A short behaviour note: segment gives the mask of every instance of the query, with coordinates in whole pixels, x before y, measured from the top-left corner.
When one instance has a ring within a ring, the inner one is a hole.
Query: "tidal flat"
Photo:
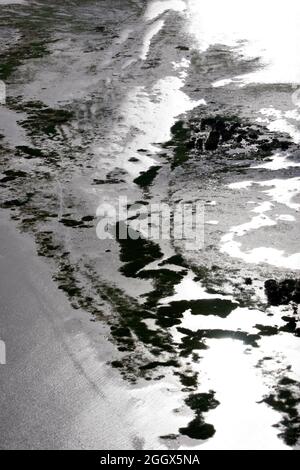
[[[8,366],[0,371],[4,374],[0,448],[187,449],[298,449],[300,436],[300,371],[298,358],[300,349],[299,293],[300,289],[299,215],[300,201],[299,58],[291,45],[297,32],[296,19],[284,16],[276,0],[271,22],[266,20],[268,12],[261,7],[262,20],[250,23],[255,6],[245,5],[247,15],[231,0],[225,6],[215,1],[200,8],[196,0],[162,1],[75,0],[63,2],[26,0],[18,2],[0,2],[0,80],[5,84],[6,98],[0,105],[0,202],[3,232],[1,264],[3,322],[0,331],[8,352]],[[170,206],[202,204],[204,245],[188,250],[185,237],[155,238],[144,234],[137,224],[125,239],[119,234],[142,214],[147,223],[147,210],[160,203]],[[115,236],[98,237],[105,204],[116,208],[124,197],[131,215],[117,218],[110,228]],[[278,48],[278,32],[285,21],[291,26]],[[66,421],[59,431],[61,412]],[[57,400],[51,400],[48,383]],[[40,416],[35,425],[36,405]],[[15,377],[23,369],[20,381]]]

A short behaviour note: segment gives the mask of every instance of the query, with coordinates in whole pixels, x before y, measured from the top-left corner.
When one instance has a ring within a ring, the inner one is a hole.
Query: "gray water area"
[[[281,1],[275,1],[272,13],[257,0],[242,7],[236,0],[203,2],[192,0],[130,1],[29,1],[0,3],[0,79],[6,84],[6,103],[0,106],[0,182],[1,206],[9,214],[18,230],[35,242],[36,252],[51,274],[44,282],[59,290],[75,318],[83,314],[99,333],[96,340],[82,320],[83,333],[93,340],[92,376],[101,375],[101,392],[116,398],[109,406],[113,414],[119,405],[121,420],[128,436],[110,424],[106,435],[107,414],[96,404],[100,423],[89,418],[89,406],[82,409],[83,420],[77,419],[70,436],[80,433],[80,421],[83,427],[83,448],[115,448],[114,427],[119,444],[125,448],[170,449],[297,449],[300,434],[299,301],[300,122],[298,88],[300,83],[298,5],[289,0],[283,10]],[[201,203],[204,208],[204,247],[187,250],[186,239],[146,240],[99,239],[97,231],[104,203],[117,206],[120,200],[146,207],[156,204]],[[19,415],[9,421],[11,441],[6,439],[0,447],[31,446],[35,438],[14,442]],[[56,448],[76,447],[78,440],[58,438]],[[77,361],[84,367],[84,344]],[[62,406],[67,407],[67,383]],[[55,319],[57,306],[48,305]],[[95,438],[98,425],[103,439]],[[44,399],[37,385],[37,400]],[[17,398],[22,390],[15,385]]]

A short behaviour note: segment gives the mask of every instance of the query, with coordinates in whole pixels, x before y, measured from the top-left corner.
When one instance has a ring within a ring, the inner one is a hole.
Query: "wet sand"
[[[91,449],[133,448],[135,435],[131,435],[131,426],[127,421],[126,414],[125,392],[116,386],[116,378],[108,374],[104,363],[110,356],[109,345],[103,340],[104,332],[99,323],[91,323],[85,313],[73,310],[53,281],[49,269],[36,254],[34,246],[28,236],[19,235],[14,224],[8,220],[7,216],[1,211],[0,233],[1,245],[1,284],[0,288],[1,308],[1,339],[5,341],[7,352],[6,365],[1,365],[0,374],[1,378],[0,443],[1,449]],[[114,387],[109,387],[109,382],[114,383]]]

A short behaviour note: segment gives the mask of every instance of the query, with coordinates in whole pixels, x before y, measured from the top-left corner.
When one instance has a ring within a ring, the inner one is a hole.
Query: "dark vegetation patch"
[[[97,178],[93,178],[93,183],[98,185],[107,184],[117,184],[124,183],[125,181],[124,177],[127,173],[125,169],[120,168],[116,168],[116,169],[112,171],[107,174],[105,179]]]
[[[19,39],[18,43],[7,51],[0,53],[0,79],[7,81],[20,65],[22,65],[26,60],[30,59],[34,59],[41,58],[49,54],[49,51],[47,45],[50,42],[43,39],[39,39],[32,37],[23,35],[23,37]]]
[[[289,333],[293,334],[300,337],[300,329],[297,324],[298,312],[300,300],[300,279],[293,279],[285,279],[278,281],[274,279],[270,279],[265,282],[265,293],[267,297],[269,305],[275,306],[284,305],[290,305],[294,315],[286,315],[282,317],[282,320],[286,322],[286,324],[278,329],[278,331]]]
[[[161,326],[173,326],[181,323],[181,320],[185,311],[189,309],[193,315],[215,315],[225,319],[233,310],[237,308],[237,304],[230,301],[231,300],[220,299],[216,298],[216,299],[184,300],[171,302],[167,305],[160,306],[157,311],[157,323]]]
[[[117,222],[117,237],[120,247],[120,259],[124,264],[120,270],[126,277],[136,277],[139,271],[152,262],[161,258],[163,254],[160,249],[159,245],[140,236],[140,234],[123,223]],[[120,233],[124,232],[124,238]]]
[[[178,375],[180,379],[181,384],[183,385],[184,389],[183,391],[189,391],[194,390],[197,388],[198,380],[198,375],[200,375],[196,372],[190,371],[186,371],[184,372],[175,372],[175,375]]]
[[[189,47],[181,45],[177,45],[179,46],[176,46],[176,49],[183,51],[189,51]]]
[[[73,115],[71,111],[60,109],[54,109],[47,107],[42,108],[44,109],[37,110],[28,116],[29,117],[20,123],[27,131],[29,135],[33,136],[37,133],[46,134],[49,136],[53,136],[57,134],[61,125],[68,123],[72,119]]]
[[[279,330],[279,331],[293,334],[300,337],[300,329],[297,325],[297,318],[294,316],[283,316],[281,319],[287,323],[285,325],[280,327]]]
[[[168,435],[160,436],[160,439],[165,440],[169,440],[173,441],[177,440],[178,436],[177,434],[170,434]]]
[[[94,177],[93,182],[95,185],[110,184],[118,184],[123,183],[126,181],[122,179],[113,178],[101,179],[95,178]]]
[[[265,291],[269,304],[273,306],[286,305],[291,302],[300,303],[300,279],[286,279],[279,281],[274,279],[270,279],[265,282]]]
[[[177,121],[171,128],[172,140],[162,146],[165,147],[172,147],[174,153],[172,165],[172,169],[188,160],[189,156],[189,150],[193,148],[190,140],[191,138],[191,131],[187,123],[183,121]]]
[[[170,264],[176,265],[178,266],[187,268],[188,266],[183,257],[181,254],[177,254],[159,263],[159,266],[162,266]]]
[[[277,327],[270,326],[266,325],[257,324],[256,323],[255,328],[259,330],[260,333],[259,334],[263,336],[272,336],[278,334],[279,331]]]
[[[143,320],[153,318],[153,313],[145,309],[131,298],[126,296],[119,289],[106,287],[105,290],[105,294],[117,311],[119,316],[118,324],[117,328],[112,328],[112,335],[117,338],[119,343],[123,345],[128,351],[135,349],[134,341],[132,340],[128,342],[128,338],[132,338],[132,333],[144,344],[150,345],[163,351],[167,351],[171,352],[173,348],[169,342],[169,335],[164,332],[159,332],[150,329]],[[156,349],[155,354],[158,353]]]
[[[192,439],[203,440],[205,440],[211,438],[215,433],[215,429],[213,425],[211,424],[205,423],[205,422],[202,417],[196,417],[189,423],[187,427],[180,428],[179,430],[180,434],[185,435]]]
[[[246,332],[241,331],[237,331],[217,329],[212,329],[192,331],[188,329],[180,327],[177,327],[177,330],[184,335],[179,346],[182,356],[186,357],[193,353],[193,351],[197,350],[201,350],[208,349],[204,339],[224,339],[228,338],[238,340],[242,342],[247,346],[258,347],[258,342],[261,337],[259,334],[250,334]]]
[[[283,416],[282,420],[274,426],[280,429],[279,435],[287,445],[294,446],[299,443],[300,435],[300,417],[299,413],[300,399],[300,383],[285,376],[280,381],[276,390],[271,394],[263,399],[263,402],[270,406],[276,411],[280,412]]]
[[[167,361],[157,361],[151,362],[142,366],[140,366],[140,370],[147,370],[154,369],[158,367],[179,367],[179,363],[175,360],[171,360]]]
[[[80,219],[82,220],[77,220],[69,218],[63,217],[58,221],[67,227],[76,228],[90,228],[94,226],[86,223],[87,222],[91,221],[95,218],[92,216],[85,216]]]
[[[19,178],[26,178],[28,175],[28,173],[21,170],[7,169],[9,170],[4,170],[3,173],[5,176],[0,179],[0,183],[7,183],[15,180]]]
[[[150,279],[153,281],[154,289],[149,293],[143,296],[147,299],[146,300],[144,305],[148,308],[153,308],[157,307],[157,303],[164,297],[171,296],[174,292],[174,286],[178,284],[182,280],[186,273],[186,271],[182,271],[178,272],[166,269],[154,269],[152,270],[144,270],[139,273],[138,277],[142,279]]]
[[[138,376],[148,379],[155,370],[164,367],[179,367],[176,357],[176,351],[167,330],[161,329],[152,330],[145,322],[145,320],[154,318],[153,312],[144,308],[134,298],[126,296],[123,292],[118,289],[107,285],[101,284],[101,292],[109,302],[115,313],[108,322],[111,326],[111,334],[117,345],[120,352],[126,353],[119,362],[113,362],[113,366],[120,369],[121,374],[131,381],[135,382]],[[141,346],[146,347],[148,351],[147,355],[148,359],[146,365],[144,351],[142,352]],[[149,353],[154,358],[149,363]],[[167,355],[168,359],[162,360],[157,357],[163,358]]]
[[[186,405],[190,407],[195,413],[195,418],[185,427],[179,429],[180,434],[185,435],[192,439],[204,440],[210,438],[215,434],[215,430],[213,425],[204,422],[203,414],[216,407],[220,404],[214,397],[215,393],[211,391],[208,393],[201,393],[193,394],[189,395],[185,401]]]
[[[24,195],[18,198],[9,199],[5,201],[0,204],[0,207],[5,208],[15,208],[19,207],[24,206],[30,201],[33,195],[33,193],[31,192],[29,192]]]
[[[171,127],[172,139],[162,147],[172,149],[173,153],[171,164],[173,169],[187,161],[190,157],[218,156],[223,161],[235,159],[250,160],[254,158],[258,158],[262,159],[270,155],[276,150],[287,150],[293,143],[285,136],[276,136],[266,128],[260,125],[252,123],[235,115],[205,115],[205,111],[201,109],[199,117],[194,117],[186,121],[180,120]]]
[[[185,401],[186,404],[194,411],[198,413],[203,413],[215,408],[219,405],[219,403],[214,397],[214,392],[210,391],[209,393],[203,393],[191,394]]]
[[[53,232],[49,231],[43,231],[36,233],[36,241],[38,245],[38,255],[41,256],[45,257],[52,258],[55,256],[57,251],[60,247],[60,245],[56,244],[53,239]]]
[[[142,172],[136,179],[135,177],[134,183],[138,185],[142,188],[145,188],[151,185],[151,184],[156,177],[160,168],[162,168],[159,166],[151,166],[148,171]]]
[[[42,151],[39,149],[26,146],[16,146],[17,154],[25,155],[26,158],[33,158],[38,157],[40,158],[44,156]]]
[[[57,136],[60,132],[62,126],[70,122],[74,117],[73,111],[65,109],[58,109],[52,108],[39,101],[22,101],[21,98],[14,98],[10,97],[7,101],[8,106],[12,109],[18,112],[26,113],[27,117],[18,123],[27,131],[28,136],[32,137],[39,136],[44,137],[46,136],[50,138]],[[22,146],[18,148],[30,156],[30,152],[36,153],[39,149],[30,149],[30,147]],[[31,154],[31,156],[39,156],[35,155]]]

